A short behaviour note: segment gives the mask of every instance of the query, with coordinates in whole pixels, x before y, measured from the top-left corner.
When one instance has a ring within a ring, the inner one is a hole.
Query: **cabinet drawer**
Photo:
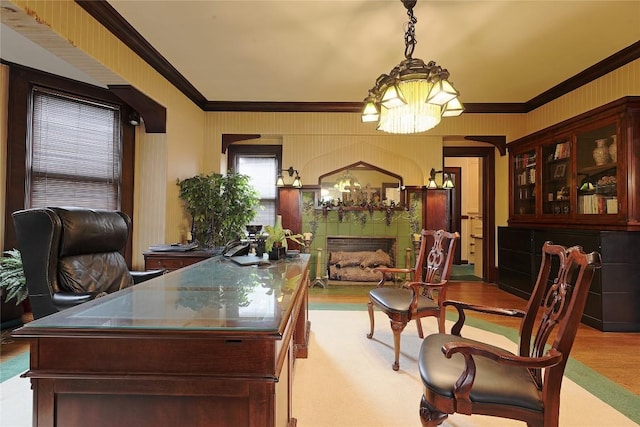
[[[147,259],[145,262],[145,269],[147,270],[160,269],[175,270],[191,264],[194,262],[188,259],[168,258],[154,258],[152,259]]]

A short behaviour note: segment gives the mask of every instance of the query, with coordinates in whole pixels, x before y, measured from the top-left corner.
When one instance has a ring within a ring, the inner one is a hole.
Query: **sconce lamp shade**
[[[455,187],[453,181],[449,175],[445,173],[444,176],[443,188],[446,189],[452,189]]]
[[[427,189],[436,189],[438,188],[437,184],[435,180],[435,178],[429,178],[427,186]]]
[[[277,178],[276,185],[278,187],[283,187],[285,185],[283,175],[281,174],[279,174]]]
[[[296,176],[292,184],[293,187],[297,188],[301,188],[302,186],[302,184],[301,179],[299,175],[296,175]]]

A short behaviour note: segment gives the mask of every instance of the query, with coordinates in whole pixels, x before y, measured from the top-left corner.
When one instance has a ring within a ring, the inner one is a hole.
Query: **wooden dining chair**
[[[568,248],[547,242],[542,247],[542,259],[537,281],[525,310],[500,308],[474,305],[453,301],[444,301],[445,306],[451,305],[457,309],[459,317],[450,334],[439,333],[430,335],[422,342],[418,363],[424,390],[420,406],[420,419],[424,427],[438,426],[452,413],[486,415],[525,421],[528,427],[557,427],[559,421],[560,392],[564,371],[583,312],[595,268],[600,267],[600,255],[596,252],[585,254],[579,246]],[[522,318],[520,327],[519,350],[516,354],[485,343],[461,337],[460,333],[465,321],[465,311],[470,311]],[[558,270],[554,280],[550,278],[552,270]]]
[[[369,293],[370,300],[367,305],[370,322],[370,333],[366,336],[371,339],[374,333],[374,305],[389,317],[394,339],[394,362],[392,366],[393,370],[399,370],[400,337],[403,330],[410,321],[416,319],[419,337],[424,338],[423,330],[420,319],[429,316],[438,317],[438,328],[440,332],[444,332],[445,311],[441,304],[446,297],[446,291],[455,252],[455,247],[460,235],[456,232],[452,233],[442,230],[422,230],[420,248],[416,256],[415,266],[411,268],[380,267],[375,270],[381,273],[382,277],[376,288],[372,289]],[[400,286],[395,286],[387,284],[387,277],[398,274],[410,275],[411,279]]]

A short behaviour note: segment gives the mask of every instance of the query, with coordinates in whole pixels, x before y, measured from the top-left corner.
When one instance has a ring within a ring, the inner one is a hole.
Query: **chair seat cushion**
[[[374,288],[369,293],[371,301],[375,304],[383,308],[387,311],[400,313],[403,312],[407,312],[412,299],[412,290],[405,288],[397,288],[388,286],[386,287]],[[423,296],[419,296],[417,311],[438,309],[437,303],[433,300]]]
[[[477,372],[470,396],[472,401],[476,403],[517,406],[539,412],[543,412],[543,403],[539,392],[527,369],[514,366],[502,365],[496,362],[480,356],[474,356]],[[447,334],[433,334],[426,337],[422,344],[418,360],[421,379],[426,388],[435,393],[449,398],[453,398],[454,385],[465,367],[464,357],[460,354],[455,354],[448,360],[441,351],[443,345],[449,342],[462,342],[484,344],[470,339]],[[492,346],[492,348],[507,354],[512,354],[505,350]]]

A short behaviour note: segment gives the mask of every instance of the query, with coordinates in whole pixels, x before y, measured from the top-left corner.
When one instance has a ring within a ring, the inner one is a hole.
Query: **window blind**
[[[236,172],[250,176],[250,182],[259,194],[260,200],[260,207],[257,212],[256,216],[252,222],[253,224],[268,225],[273,225],[275,221],[276,209],[276,192],[277,188],[275,184],[278,171],[277,157],[270,155],[236,154]]]
[[[32,95],[32,117],[30,131],[30,152],[27,158],[30,163],[27,168],[31,174],[27,179],[27,203],[30,207],[61,206],[75,206],[99,209],[120,209],[121,147],[120,112],[118,107],[98,103],[41,88],[34,88]]]

